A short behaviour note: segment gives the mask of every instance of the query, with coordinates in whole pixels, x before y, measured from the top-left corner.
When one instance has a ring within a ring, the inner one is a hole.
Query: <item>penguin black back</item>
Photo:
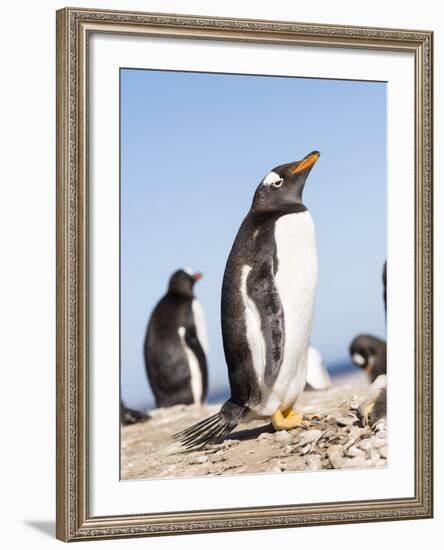
[[[180,404],[191,404],[197,402],[202,402],[206,399],[207,387],[206,333],[203,326],[204,320],[200,306],[194,296],[193,289],[195,282],[201,278],[201,274],[183,270],[178,270],[171,276],[167,292],[156,306],[151,316],[146,333],[144,348],[146,371],[158,407],[165,407]]]

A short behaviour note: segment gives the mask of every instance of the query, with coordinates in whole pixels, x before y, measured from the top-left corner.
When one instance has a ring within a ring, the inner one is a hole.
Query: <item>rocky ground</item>
[[[305,413],[317,413],[319,418],[312,420],[309,429],[299,428],[294,430],[274,432],[269,420],[258,420],[241,424],[224,442],[199,451],[187,452],[170,438],[173,434],[218,411],[220,406],[187,406],[181,405],[166,409],[158,409],[150,412],[151,419],[143,423],[121,427],[121,476],[122,480],[201,476],[329,469],[385,467],[387,459],[385,418],[370,427],[361,425],[358,409],[368,398],[368,384],[364,381],[349,383],[339,383],[327,390],[305,392],[298,403],[298,410]]]

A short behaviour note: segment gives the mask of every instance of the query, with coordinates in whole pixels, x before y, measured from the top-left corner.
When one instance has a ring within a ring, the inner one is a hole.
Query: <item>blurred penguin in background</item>
[[[387,260],[384,264],[383,273],[383,292],[384,306],[385,314],[387,314]]]
[[[319,351],[311,345],[308,350],[308,361],[306,383],[306,389],[321,390],[329,388],[331,385],[331,380],[327,369],[324,364],[322,357]]]
[[[150,417],[150,416],[144,412],[128,408],[121,400],[120,405],[120,418],[121,424],[125,425],[129,425],[141,422],[147,421]]]
[[[352,342],[350,346],[350,353],[353,363],[364,370],[372,383],[381,375],[385,375],[387,371],[386,346],[386,342],[379,338],[367,334],[363,334],[356,337]],[[387,303],[387,293],[386,289],[387,275],[387,263],[385,261],[382,275],[384,308],[386,313]]]
[[[360,335],[354,339],[350,346],[350,353],[353,363],[357,366],[363,369],[372,383],[379,375],[386,374],[386,342],[376,337],[369,335]]]
[[[193,290],[195,283],[202,278],[202,274],[188,269],[180,269],[170,277],[168,290],[156,306],[149,321],[144,344],[145,361],[147,376],[156,400],[157,407],[168,407],[180,404],[192,404],[204,402],[207,396],[207,354],[208,346],[206,325],[202,307],[195,297]]]

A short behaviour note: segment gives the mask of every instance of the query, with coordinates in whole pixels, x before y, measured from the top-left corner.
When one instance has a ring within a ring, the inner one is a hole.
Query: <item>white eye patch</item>
[[[366,359],[360,354],[358,353],[354,353],[352,357],[353,362],[356,364],[361,366],[365,364],[366,363]]]
[[[272,185],[278,187],[283,184],[283,180],[276,172],[272,171],[266,175],[262,182],[262,184],[267,186]]]

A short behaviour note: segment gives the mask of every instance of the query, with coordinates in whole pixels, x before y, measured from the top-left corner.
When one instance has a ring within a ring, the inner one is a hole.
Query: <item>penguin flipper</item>
[[[173,439],[177,441],[189,451],[202,449],[208,445],[220,442],[238,425],[247,408],[236,404],[228,399],[221,408],[219,412],[199,422],[184,430],[173,435]]]
[[[264,381],[267,387],[272,386],[276,380],[283,360],[283,356],[285,340],[285,334],[284,313],[278,290],[274,283],[273,262],[263,262],[261,265],[251,270],[247,278],[247,292],[248,296],[253,302],[260,317],[260,328],[265,346],[265,362]]]

